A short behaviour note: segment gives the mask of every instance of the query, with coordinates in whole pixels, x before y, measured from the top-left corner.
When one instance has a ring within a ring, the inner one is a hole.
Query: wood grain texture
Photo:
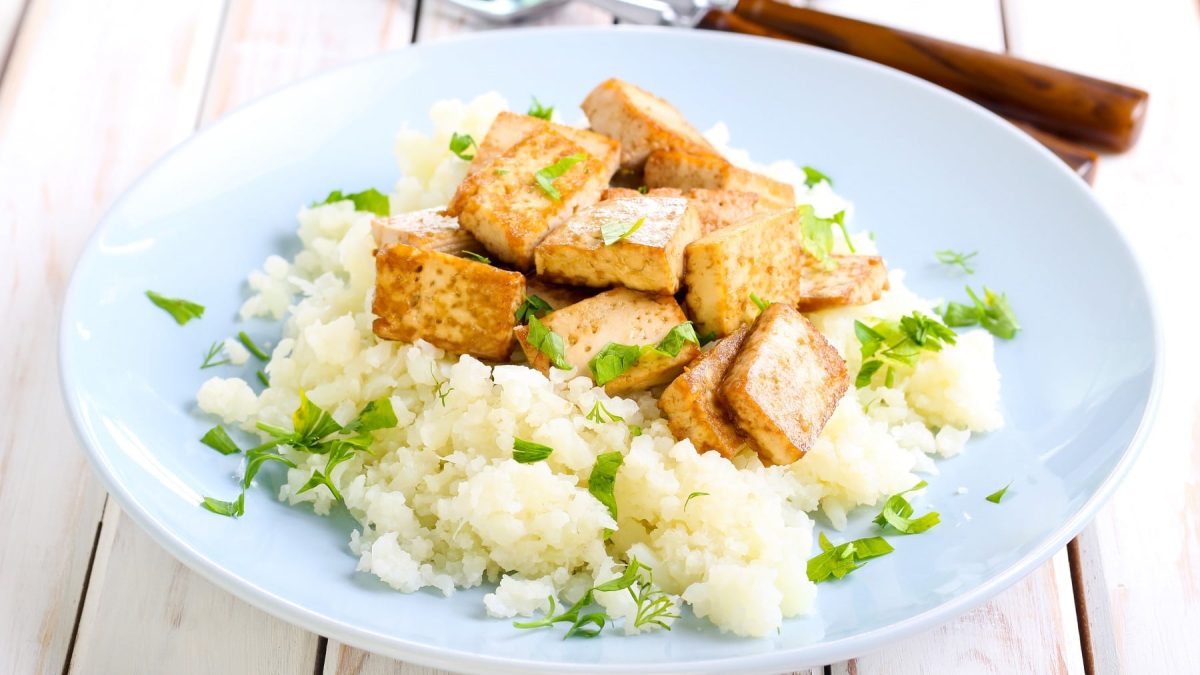
[[[2,78],[5,66],[11,52],[11,48],[16,37],[22,15],[27,4],[27,0],[0,0],[0,78]]]
[[[451,675],[448,671],[439,670],[402,662],[363,651],[335,641],[329,640],[327,646],[325,657],[323,675]]]
[[[56,342],[62,297],[72,264],[98,218],[117,193],[153,160],[188,133],[201,97],[221,6],[208,0],[164,2],[129,0],[36,0],[29,8],[0,91],[0,237],[0,313],[8,327],[0,333],[0,408],[5,416],[0,439],[0,673],[58,673],[66,659],[104,499],[74,435],[59,393]]]
[[[1195,638],[1200,614],[1200,408],[1194,384],[1200,371],[1193,356],[1192,338],[1200,329],[1200,320],[1194,311],[1197,283],[1187,257],[1200,246],[1193,195],[1200,178],[1195,152],[1200,146],[1200,94],[1195,67],[1200,61],[1200,7],[1192,0],[1165,0],[1137,5],[1137,12],[1118,0],[1062,0],[1050,4],[1037,0],[1007,0],[1010,47],[1017,55],[1137,85],[1151,92],[1149,114],[1140,144],[1127,154],[1107,158],[1094,186],[1099,199],[1128,235],[1157,297],[1165,343],[1166,366],[1159,412],[1138,461],[1119,490],[1080,538],[1079,559],[1095,672],[1200,673],[1200,642]]]

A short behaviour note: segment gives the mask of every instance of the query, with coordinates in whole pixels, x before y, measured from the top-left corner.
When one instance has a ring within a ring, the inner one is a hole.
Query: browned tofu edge
[[[798,290],[798,299],[795,305],[802,313],[837,307],[868,304],[880,298],[889,287],[887,268],[882,257],[863,255],[833,255],[836,267],[828,268],[807,256]]]
[[[662,393],[656,405],[666,416],[671,433],[678,439],[689,438],[698,452],[715,451],[728,459],[748,447],[758,452],[752,441],[737,428],[718,394],[719,386],[729,366],[733,361],[749,331],[749,327],[742,327],[736,332],[709,345]]]

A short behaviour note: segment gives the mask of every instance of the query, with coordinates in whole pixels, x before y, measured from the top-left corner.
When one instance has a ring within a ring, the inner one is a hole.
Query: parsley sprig
[[[528,318],[528,333],[526,337],[529,344],[548,357],[554,367],[564,370],[571,370],[572,367],[565,357],[565,341],[562,336],[546,327],[537,316],[530,314]]]
[[[544,445],[518,438],[514,438],[513,451],[513,459],[519,463],[531,463],[547,459],[553,452],[553,448],[549,446]]]
[[[951,302],[940,308],[939,312],[948,326],[962,327],[979,325],[995,336],[1004,339],[1012,339],[1021,328],[1005,294],[996,292],[984,285],[982,300],[971,287],[967,286],[966,291],[971,300],[971,304]]]
[[[601,236],[605,246],[611,246],[627,238],[639,229],[645,223],[645,217],[640,217],[633,224],[614,222],[605,223],[601,225]]]
[[[833,180],[828,176],[816,168],[809,166],[803,166],[802,169],[805,175],[805,185],[811,188],[823,181],[828,183],[832,188],[833,184]]]
[[[1011,482],[1002,488],[984,498],[990,502],[995,504],[999,504],[1007,492],[1011,485]]]
[[[210,346],[199,369],[206,369],[223,365],[228,365],[232,361],[227,357],[219,358],[224,351],[224,341],[215,341]]]
[[[618,517],[617,503],[615,497],[615,480],[624,458],[621,452],[613,451],[598,456],[588,479],[588,491],[607,508],[613,520],[616,521]],[[606,530],[605,535],[606,540],[612,534],[612,530]]]
[[[545,106],[540,102],[536,96],[533,96],[531,103],[526,115],[548,121],[552,118],[554,110],[554,106]]]
[[[515,312],[515,319],[518,324],[525,324],[530,316],[539,318],[552,311],[553,307],[544,299],[534,294],[531,294],[526,296]]]
[[[465,161],[473,160],[478,149],[476,142],[470,134],[460,134],[453,131],[449,144],[449,150],[458,157]],[[471,148],[475,148],[475,152],[467,153]]]
[[[881,511],[872,522],[885,530],[891,529],[900,534],[916,534],[924,532],[938,524],[941,520],[938,512],[929,512],[917,518],[912,518],[914,508],[904,495],[926,487],[927,483],[922,480],[911,488],[889,497]]]
[[[911,368],[915,365],[922,351],[940,352],[944,344],[956,344],[956,332],[925,314],[915,311],[910,315],[902,317],[899,321],[886,320],[870,326],[856,320],[854,325],[855,333],[861,344],[862,365],[855,379],[855,387],[862,388],[869,386],[877,372],[884,368],[885,375],[884,386],[893,387],[896,368]]]
[[[623,421],[623,417],[617,415],[611,412],[604,406],[603,402],[597,401],[586,416],[587,420],[600,424],[608,422],[619,422]],[[609,418],[606,421],[605,417]]]
[[[834,241],[833,226],[838,226],[851,253],[855,251],[844,222],[845,214],[844,210],[838,212],[829,218],[817,217],[812,205],[802,205],[797,207],[804,250],[828,268],[836,267],[836,262],[831,257]]]
[[[819,545],[823,552],[808,560],[806,571],[808,579],[815,583],[820,583],[831,578],[840,579],[863,566],[863,561],[891,553],[894,549],[883,537],[868,537],[847,542],[834,546],[822,531],[819,535]]]
[[[554,182],[579,162],[583,161],[587,157],[586,153],[579,153],[561,158],[553,164],[537,171],[534,175],[535,182],[550,199],[556,202],[561,201],[562,196],[560,191],[554,186]]]
[[[611,619],[605,610],[595,602],[595,593],[627,591],[637,607],[633,624],[638,629],[652,624],[667,630],[671,629],[670,620],[679,618],[674,601],[653,583],[653,569],[641,563],[634,557],[620,576],[592,587],[568,609],[559,614],[555,614],[557,606],[554,596],[548,596],[550,607],[543,618],[525,622],[513,622],[514,628],[529,629],[547,627],[557,623],[571,623],[563,639],[575,636],[589,638],[598,636]]]
[[[179,325],[183,325],[194,319],[201,319],[206,308],[197,303],[181,298],[168,298],[152,290],[148,290],[144,293],[152,303],[170,314]]]
[[[690,320],[674,326],[657,344],[640,346],[609,342],[589,360],[588,365],[597,384],[604,385],[623,374],[635,366],[642,357],[648,354],[673,358],[678,356],[685,344],[690,342],[699,346],[700,341]]]
[[[969,253],[965,253],[948,249],[936,251],[934,255],[937,261],[948,266],[957,266],[967,275],[973,274],[975,270],[970,263],[971,259],[978,255],[978,251],[974,251]]]
[[[353,202],[356,211],[363,211],[373,213],[380,216],[388,216],[390,212],[390,199],[387,195],[373,188],[364,191],[346,194],[339,190],[332,191],[324,201],[312,204],[317,206],[349,200]]]

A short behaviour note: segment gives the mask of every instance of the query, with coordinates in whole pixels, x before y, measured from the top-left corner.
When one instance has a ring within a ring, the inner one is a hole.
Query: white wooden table
[[[364,55],[487,27],[453,14],[440,0],[0,0],[0,427],[0,673],[418,673],[431,671],[362,652],[273,619],[196,576],[158,547],[110,502],[84,459],[59,396],[55,339],[62,294],[73,262],[104,209],[158,156],[231,108],[305,75]],[[1196,393],[1198,316],[1196,261],[1200,224],[1195,195],[1200,183],[1200,22],[1194,0],[812,0],[816,8],[891,24],[1140,86],[1152,92],[1148,125],[1135,151],[1102,160],[1095,192],[1130,234],[1164,309],[1168,366],[1161,410],[1140,461],[1114,498],[1076,541],[1033,574],[982,607],[929,633],[824,670],[834,673],[989,672],[1200,673],[1200,412]],[[610,24],[610,15],[573,3],[540,23]]]

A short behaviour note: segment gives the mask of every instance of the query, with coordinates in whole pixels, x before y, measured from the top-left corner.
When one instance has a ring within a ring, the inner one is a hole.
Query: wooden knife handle
[[[1049,149],[1089,184],[1093,184],[1099,157],[1095,152],[1038,129],[1024,122],[1010,118],[1010,122],[1027,133]],[[803,40],[724,11],[711,11],[703,18],[698,27],[705,29],[745,34],[810,44]]]
[[[814,45],[850,54],[899,69],[965,96],[1002,115],[1031,124],[1062,137],[1079,140],[1106,149],[1122,151],[1134,145],[1143,124],[1149,94],[1138,89],[959,44],[769,0],[739,0],[733,14]]]

